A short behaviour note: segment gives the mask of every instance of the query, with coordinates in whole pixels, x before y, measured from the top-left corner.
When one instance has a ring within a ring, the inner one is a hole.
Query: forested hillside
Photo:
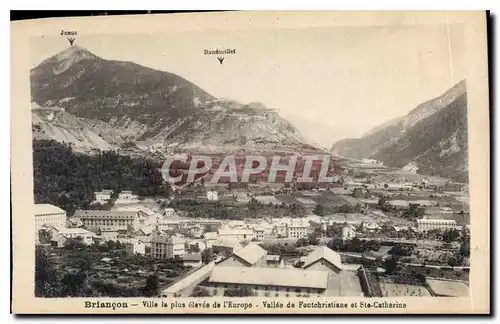
[[[117,193],[123,190],[131,190],[142,196],[156,196],[165,194],[160,171],[160,164],[150,160],[119,155],[112,151],[100,151],[93,156],[73,152],[71,146],[54,141],[40,140],[34,140],[33,145],[34,187],[35,203],[50,203],[65,209],[70,216],[78,208],[88,208],[90,203],[93,199],[93,192],[105,189],[113,189]]]

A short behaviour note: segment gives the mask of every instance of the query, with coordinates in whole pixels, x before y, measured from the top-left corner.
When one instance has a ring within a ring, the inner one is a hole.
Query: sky
[[[267,107],[277,109],[282,116],[287,117],[304,133],[310,133],[316,143],[329,145],[343,138],[356,138],[391,119],[404,115],[421,103],[438,96],[465,77],[463,25],[407,25],[403,26],[368,26],[216,32],[211,33],[201,32],[132,35],[112,35],[100,34],[76,36],[75,44],[84,47],[104,59],[131,61],[145,66],[178,74],[216,97],[232,99],[242,103],[263,102]],[[32,39],[30,53],[33,66],[68,47],[69,43],[64,36],[40,36]],[[217,55],[204,55],[204,49],[229,48],[237,50],[235,55],[226,55],[222,66],[217,59]]]

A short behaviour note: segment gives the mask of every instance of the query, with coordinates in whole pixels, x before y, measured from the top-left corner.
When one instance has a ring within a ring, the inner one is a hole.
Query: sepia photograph
[[[31,255],[31,285],[22,286],[23,293],[48,305],[59,300],[82,300],[72,309],[90,311],[190,311],[277,312],[340,311],[404,311],[428,297],[441,307],[462,299],[465,313],[489,306],[464,302],[473,298],[471,275],[485,261],[488,242],[470,244],[479,236],[488,241],[489,210],[483,199],[471,210],[473,186],[486,187],[488,179],[473,171],[487,165],[488,149],[475,155],[480,163],[473,164],[471,137],[489,140],[487,84],[470,77],[475,67],[468,50],[470,27],[463,16],[437,12],[432,23],[417,23],[424,13],[367,14],[388,23],[286,25],[285,13],[262,14],[263,25],[258,25],[258,13],[237,13],[162,15],[149,23],[171,20],[172,25],[194,17],[243,19],[255,15],[257,19],[240,28],[225,28],[120,32],[126,20],[118,18],[111,33],[69,18],[63,24],[52,18],[45,27],[25,36],[24,68],[16,70],[26,82],[19,123],[30,123],[23,156],[29,156],[29,186],[21,189],[25,198],[12,204],[34,205],[13,230],[29,238],[22,249]],[[472,107],[483,116],[484,129],[471,129]],[[482,293],[482,299],[488,300],[487,282]],[[485,16],[471,14],[479,23]],[[487,64],[486,52],[477,54]],[[351,13],[359,22],[364,15]],[[477,88],[487,97],[478,99]],[[477,98],[473,106],[467,93]]]

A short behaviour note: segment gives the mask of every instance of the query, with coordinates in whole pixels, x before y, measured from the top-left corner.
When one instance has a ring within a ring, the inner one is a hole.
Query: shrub
[[[230,289],[226,289],[224,292],[224,296],[229,297],[243,297],[254,296],[253,290],[251,288],[245,287],[240,287],[242,288]]]
[[[211,297],[211,295],[207,288],[200,287],[196,287],[191,295],[191,297]]]

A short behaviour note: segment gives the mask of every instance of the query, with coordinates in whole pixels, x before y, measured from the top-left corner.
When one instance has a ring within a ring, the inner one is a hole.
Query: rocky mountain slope
[[[459,83],[439,97],[423,103],[408,113],[407,115],[400,118],[394,119],[382,127],[378,127],[371,131],[361,138],[357,139],[346,139],[336,142],[331,149],[333,153],[344,156],[356,158],[370,157],[380,150],[393,144],[409,129],[413,127],[416,123],[425,118],[446,107],[458,97],[464,94],[466,90],[466,85],[464,80]]]
[[[422,120],[409,129],[397,142],[390,146],[382,149],[371,157],[383,161],[388,165],[401,167],[412,161],[419,167],[418,172],[422,174],[436,175],[467,183],[468,175],[467,114],[466,93],[457,98],[445,108]]]
[[[78,151],[90,152],[95,149],[104,150],[114,150],[125,143],[122,135],[107,123],[99,120],[77,117],[65,111],[64,108],[57,107],[43,108],[34,104],[32,108],[32,130],[34,139],[55,140],[62,143],[71,143],[74,148]]]
[[[99,134],[88,128],[98,123],[103,130],[98,137],[104,140],[111,147],[124,142],[146,143],[145,147],[168,148],[180,149],[185,148],[195,149],[203,147],[214,147],[232,149],[236,146],[256,147],[309,147],[298,131],[288,122],[280,117],[276,112],[256,103],[247,105],[215,98],[197,86],[177,75],[141,66],[136,63],[105,60],[78,46],[73,46],[44,61],[31,71],[31,85],[32,101],[41,108],[59,107],[65,109],[63,114],[58,113],[56,120],[50,121],[40,117],[40,109],[35,113],[34,119],[45,131],[45,136],[58,140],[65,138],[75,143],[75,138],[84,137],[80,143],[90,146],[105,147],[100,139],[96,139],[94,135]],[[108,129],[114,130],[119,136],[109,135]],[[42,138],[44,134],[40,131],[34,135]]]
[[[441,96],[420,105],[404,117],[392,121],[384,127],[369,133],[360,139],[348,139],[337,142],[332,148],[332,152],[341,155],[356,158],[366,157],[383,161],[386,165],[401,167],[413,161],[419,168],[419,173],[437,175],[463,181],[467,179],[468,168],[467,131],[467,106],[465,81],[462,81]]]

